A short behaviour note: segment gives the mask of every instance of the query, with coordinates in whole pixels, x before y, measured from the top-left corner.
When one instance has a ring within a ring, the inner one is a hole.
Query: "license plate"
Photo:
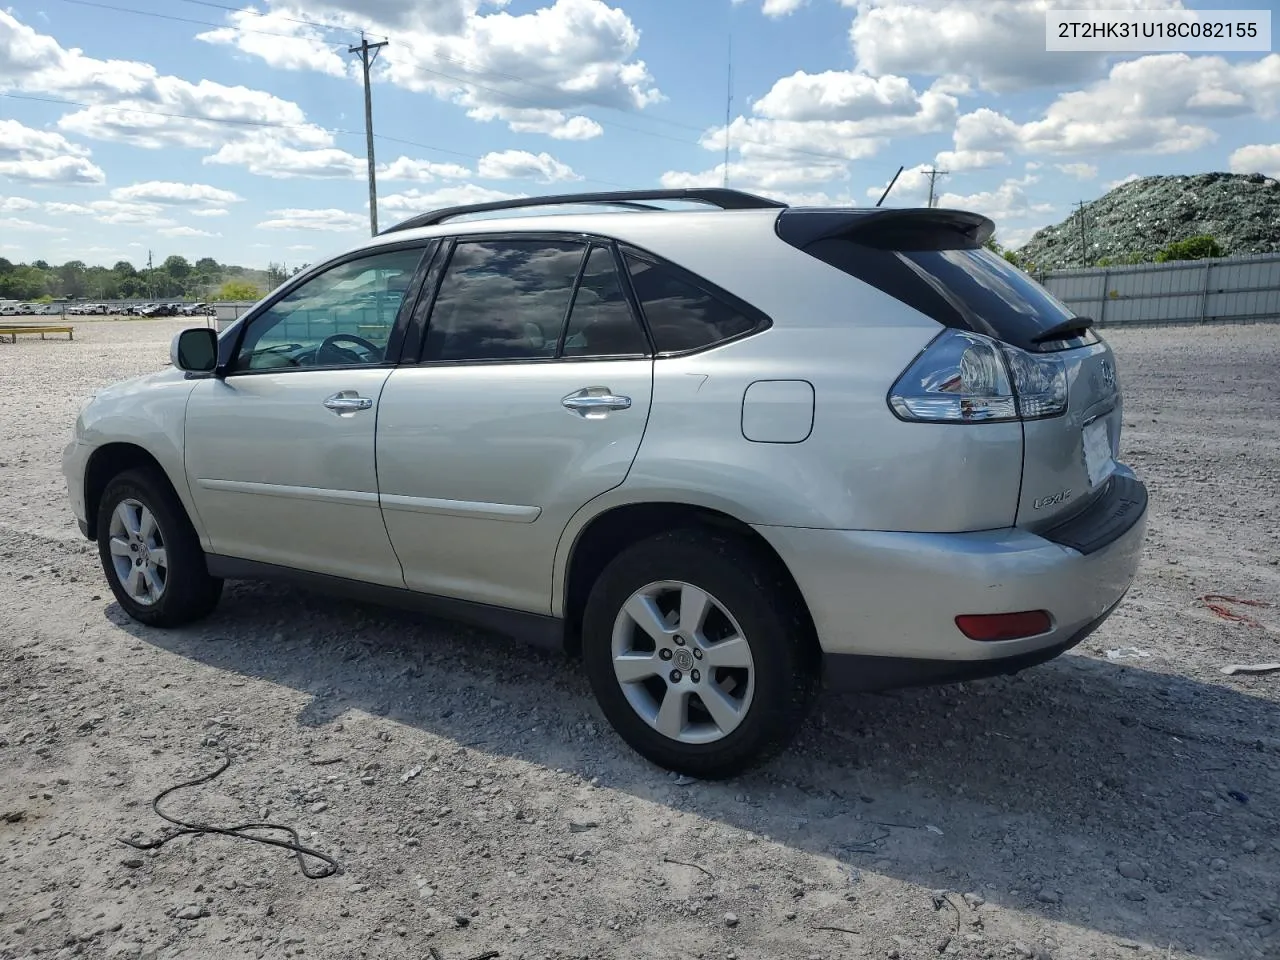
[[[1085,465],[1091,487],[1096,487],[1112,473],[1115,467],[1109,434],[1108,424],[1105,420],[1097,419],[1083,428],[1083,445]]]

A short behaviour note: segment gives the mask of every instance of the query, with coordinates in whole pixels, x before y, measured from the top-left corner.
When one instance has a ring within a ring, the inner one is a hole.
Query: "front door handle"
[[[631,397],[616,395],[607,387],[588,387],[562,398],[562,406],[586,418],[599,418],[605,416],[611,411],[630,409],[632,403]]]
[[[335,394],[325,399],[322,404],[330,410],[340,414],[366,410],[370,409],[373,405],[373,399],[358,396],[349,391]]]

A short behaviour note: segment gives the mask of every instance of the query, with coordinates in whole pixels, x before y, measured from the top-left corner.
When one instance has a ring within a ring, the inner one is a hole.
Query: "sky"
[[[1045,7],[1124,9],[1274,9],[1277,0],[593,0],[257,0],[16,0],[0,0],[0,255],[13,261],[160,262],[171,253],[251,266],[315,263],[359,243],[370,232],[361,70],[349,48],[362,34],[389,41],[374,61],[372,87],[380,227],[434,207],[515,196],[599,190],[723,185],[727,185],[799,204],[872,205],[899,166],[906,166],[885,205],[924,205],[933,167],[939,205],[975,210],[995,220],[999,241],[1015,248],[1037,230],[1133,176],[1224,171],[1280,175],[1280,53],[1050,53],[1045,51]]]

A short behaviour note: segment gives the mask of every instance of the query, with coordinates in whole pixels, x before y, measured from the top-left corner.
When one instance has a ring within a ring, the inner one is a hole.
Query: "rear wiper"
[[[1093,318],[1085,316],[1075,316],[1064,320],[1031,338],[1032,343],[1037,344],[1069,338],[1070,336],[1082,333],[1090,328],[1094,322]]]

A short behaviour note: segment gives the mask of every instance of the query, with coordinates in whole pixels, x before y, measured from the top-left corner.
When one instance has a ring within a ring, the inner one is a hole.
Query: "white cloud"
[[[1141,175],[1136,173],[1132,173],[1120,179],[1110,181],[1104,184],[1105,188],[1109,191],[1125,184],[1142,179]]]
[[[379,212],[405,217],[445,207],[490,202],[521,197],[525,194],[505,192],[472,184],[461,184],[441,188],[431,191],[422,191],[415,188],[401,193],[379,197]]]
[[[762,11],[765,16],[776,18],[786,16],[795,12],[806,4],[809,0],[764,0]]]
[[[1045,53],[1045,10],[1049,8],[1125,10],[1181,9],[1181,0],[998,0],[994,3],[948,0],[841,0],[857,12],[849,34],[858,68],[872,74],[943,75],[972,76],[986,90],[1009,93],[1032,87],[1084,82],[1102,73],[1107,62],[1104,55],[1089,53]]]
[[[190,210],[189,213],[193,216],[205,218],[228,216],[229,212],[226,208],[205,208]]]
[[[875,156],[891,139],[946,130],[956,122],[958,102],[953,92],[959,85],[950,77],[919,93],[906,78],[892,76],[872,77],[862,73],[835,71],[813,74],[800,71],[776,81],[768,92],[752,104],[753,117],[737,116],[727,127],[713,127],[699,140],[702,147],[723,155],[726,144],[739,155],[729,168],[731,186],[777,196],[781,194],[828,196],[825,191],[815,192],[813,188],[850,177],[850,162]],[[723,180],[724,163],[703,171],[668,170],[660,179],[665,186],[719,185]]]
[[[335,77],[357,76],[357,70],[353,59],[343,57],[346,51],[337,45],[326,42],[322,31],[280,11],[260,12],[249,8],[228,13],[231,26],[197,34],[195,39],[213,44],[234,46],[246,54],[260,58],[269,65],[278,69],[316,71]]]
[[[302,252],[313,251],[317,249],[314,245],[308,244],[295,244],[287,246],[287,249],[292,252]]]
[[[415,92],[425,92],[460,105],[475,121],[504,121],[513,132],[541,133],[557,139],[580,140],[600,136],[603,127],[578,111],[590,107],[640,109],[662,99],[644,62],[635,57],[641,35],[625,12],[600,0],[559,0],[525,14],[483,10],[479,0],[439,0],[419,5],[397,0],[284,0],[272,8],[281,17],[326,12],[329,21],[350,31],[362,28],[393,35],[392,43],[380,51],[375,70],[376,78]],[[241,17],[206,40],[234,44],[243,51],[290,70],[309,67],[336,75],[340,68],[335,53],[314,47],[314,65],[302,51],[306,43],[319,44],[319,34],[290,27],[284,31],[304,40],[281,40],[278,48],[240,28],[257,27],[256,20]]]
[[[1049,106],[1042,119],[1020,124],[986,106],[958,118],[954,136],[957,151],[1000,152],[1013,149],[1034,153],[1073,154],[1101,151],[1128,151],[1167,154],[1194,150],[1216,141],[1217,133],[1204,121],[1255,115],[1271,119],[1280,107],[1280,55],[1272,54],[1255,61],[1231,62],[1216,56],[1195,57],[1177,53],[1146,56],[1116,64],[1107,77],[1085,89],[1059,95]]]
[[[781,120],[867,120],[878,117],[910,117],[925,111],[921,98],[906,78],[892,75],[875,76],[847,71],[828,71],[816,74],[798,71],[792,75],[779,79],[767,93],[753,103],[753,112],[760,116]],[[939,101],[935,98],[932,108],[944,107],[941,113],[946,114],[946,101]],[[954,101],[951,101],[951,116],[954,117]]]
[[[158,232],[162,235],[175,238],[220,237],[221,234],[209,232],[188,226],[174,226],[161,228]]]
[[[202,159],[205,164],[244,166],[251,173],[276,179],[305,178],[330,179],[352,179],[366,175],[367,165],[365,160],[335,147],[301,149],[283,144],[272,138],[264,137],[256,139],[225,144],[213,154]]]
[[[1242,146],[1231,153],[1229,160],[1229,168],[1232,172],[1244,174],[1259,173],[1275,178],[1280,178],[1280,142],[1271,145],[1257,144]]]
[[[243,198],[233,192],[204,184],[192,184],[164,181],[149,181],[111,190],[111,197],[116,200],[148,202],[167,205],[222,204],[240,202]]]
[[[57,227],[35,222],[21,218],[11,217],[0,218],[0,236],[5,228],[27,232],[42,233],[57,233],[61,232]]]
[[[308,209],[288,208],[272,211],[272,218],[261,222],[257,225],[260,229],[347,232],[367,227],[368,219],[366,215],[334,209]]]
[[[1033,226],[1018,227],[999,231],[996,239],[1005,249],[1017,250],[1027,243],[1035,233],[1048,224],[1041,223]]]
[[[105,173],[89,160],[90,150],[72,143],[59,133],[33,129],[13,120],[0,120],[0,176],[31,183],[72,185],[81,184],[99,184],[105,182]]]
[[[1036,184],[1039,178],[1031,174],[1020,179],[1007,179],[993,190],[964,195],[945,191],[937,200],[937,207],[967,210],[982,214],[999,224],[1004,221],[1052,213],[1055,208],[1053,204],[1028,196],[1027,188]]]
[[[203,158],[203,163],[244,167],[253,174],[278,179],[308,178],[313,179],[364,179],[367,175],[367,160],[337,147],[306,149],[282,144],[269,135],[261,135],[239,142],[225,144],[213,154]],[[379,181],[409,181],[430,182],[439,179],[461,179],[471,176],[471,170],[456,163],[438,163],[402,156],[378,167]]]
[[[378,180],[432,182],[438,179],[465,179],[472,175],[468,168],[455,163],[439,163],[402,156],[392,162],[378,168]]]
[[[41,205],[37,202],[21,197],[0,197],[0,212],[8,213],[19,212],[38,208]]]
[[[543,183],[578,180],[583,179],[571,167],[557,160],[546,152],[536,154],[513,149],[500,152],[492,152],[482,157],[478,164],[478,176],[488,179],[533,179]]]
[[[0,8],[0,88],[61,97],[89,103],[87,107],[60,118],[59,129],[97,139],[119,141],[154,149],[172,146],[204,148],[242,139],[259,131],[262,124],[281,124],[275,130],[276,139],[308,146],[325,146],[333,142],[330,133],[308,122],[300,106],[262,91],[203,80],[195,83],[160,72],[150,63],[127,60],[104,60],[88,57],[81,50],[63,48],[53,37],[41,34]]]
[[[163,217],[163,207],[155,203],[117,200],[92,200],[84,203],[49,202],[45,204],[46,212],[57,215],[91,216],[98,222],[111,225],[132,225],[165,226],[173,225],[175,221]]]
[[[939,169],[945,169],[951,172],[959,172],[979,170],[1007,164],[1009,161],[1006,152],[998,150],[959,150],[957,151],[941,151],[936,156],[935,161]]]
[[[1092,164],[1080,162],[1073,163],[1055,164],[1055,167],[1062,172],[1077,179],[1084,181],[1096,178],[1098,171],[1098,167]]]

